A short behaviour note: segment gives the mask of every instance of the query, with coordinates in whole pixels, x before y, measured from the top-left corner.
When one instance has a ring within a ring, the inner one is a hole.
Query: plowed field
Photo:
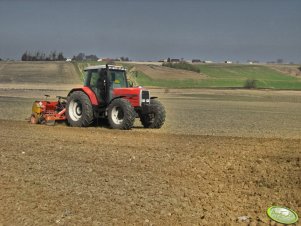
[[[0,162],[1,166],[0,207],[0,221],[5,225],[144,225],[220,225],[224,223],[246,225],[250,222],[254,225],[265,225],[271,223],[265,215],[266,208],[273,204],[288,206],[299,212],[301,211],[300,148],[301,144],[299,139],[273,139],[222,137],[195,135],[179,135],[164,133],[154,133],[149,130],[115,131],[104,128],[72,128],[61,125],[52,127],[48,126],[31,125],[21,122],[2,120],[0,133],[1,149]],[[240,216],[250,217],[245,223],[237,223]]]
[[[36,84],[14,88],[8,86],[0,81],[0,225],[281,225],[270,221],[266,215],[266,209],[272,205],[284,205],[301,214],[301,92],[284,91],[202,90],[150,90],[154,95],[159,96],[167,111],[166,123],[161,130],[143,129],[138,120],[131,131],[116,131],[104,127],[72,128],[60,123],[54,126],[30,125],[23,119],[30,115],[32,101],[43,97],[44,93],[54,95],[68,95],[68,84],[41,87]]]

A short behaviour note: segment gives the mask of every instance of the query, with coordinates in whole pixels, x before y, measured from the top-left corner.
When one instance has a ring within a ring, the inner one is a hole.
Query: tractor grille
[[[150,104],[150,95],[149,91],[145,90],[142,90],[141,93],[141,100],[140,104]]]
[[[142,99],[149,99],[150,98],[150,94],[149,91],[142,90],[142,94],[140,95],[142,95]]]

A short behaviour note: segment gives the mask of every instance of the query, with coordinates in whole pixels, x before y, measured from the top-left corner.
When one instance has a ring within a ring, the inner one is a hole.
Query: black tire
[[[125,99],[121,98],[120,98],[113,100],[110,104],[108,108],[108,120],[111,128],[115,129],[128,130],[132,128],[133,126],[136,115],[136,113],[130,102]]]
[[[94,118],[93,113],[92,105],[89,98],[84,92],[80,91],[76,91],[72,93],[71,94],[71,95],[67,97],[66,114],[67,120],[70,126],[75,127],[88,127],[92,123]]]
[[[151,99],[150,106],[151,104],[151,112],[147,114],[141,114],[139,115],[142,125],[146,128],[155,128],[157,129],[162,127],[165,121],[166,116],[166,112],[164,107],[159,101],[155,99]]]

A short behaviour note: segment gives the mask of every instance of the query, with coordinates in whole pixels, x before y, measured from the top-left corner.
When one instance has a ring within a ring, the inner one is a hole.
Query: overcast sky
[[[288,62],[293,61],[301,64],[301,0],[98,0],[0,0],[0,57],[19,59],[24,51],[43,51],[47,53],[53,50],[62,51],[67,58],[82,52],[89,54],[95,54],[99,57],[116,57],[125,56],[137,60],[156,60],[169,57],[190,59],[197,58],[217,61],[226,60],[241,61],[252,60],[269,61],[281,58]]]

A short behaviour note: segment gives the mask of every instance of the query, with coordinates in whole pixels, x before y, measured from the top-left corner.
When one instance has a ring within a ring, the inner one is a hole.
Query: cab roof
[[[84,71],[90,70],[101,69],[106,69],[106,65],[98,65],[94,66],[90,66],[85,68]],[[108,66],[110,70],[121,70],[126,71],[126,70],[123,66],[109,65]]]

